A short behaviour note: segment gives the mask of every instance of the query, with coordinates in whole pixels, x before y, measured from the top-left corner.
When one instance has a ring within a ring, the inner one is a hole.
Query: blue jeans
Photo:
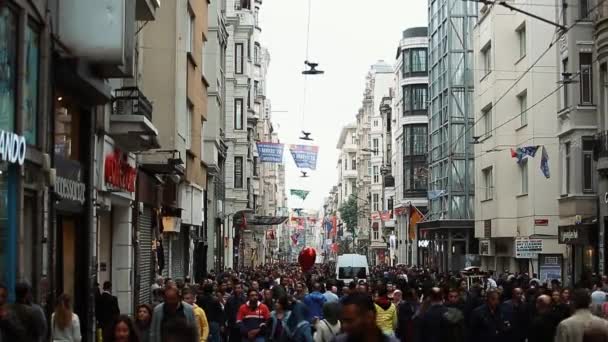
[[[220,324],[216,322],[210,322],[209,327],[209,334],[208,341],[211,342],[219,342],[221,341],[220,330]]]

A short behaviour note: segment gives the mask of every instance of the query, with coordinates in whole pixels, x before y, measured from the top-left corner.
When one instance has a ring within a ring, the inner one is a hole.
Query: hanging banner
[[[257,142],[256,144],[258,152],[260,162],[273,163],[282,163],[283,159],[284,145],[280,143],[266,142]]]
[[[316,170],[318,149],[319,150],[318,146],[298,145],[290,145],[289,148],[295,163],[298,168],[306,168],[312,170]]]
[[[562,273],[563,257],[561,254],[542,254],[538,253],[539,265],[539,278],[541,282],[550,284],[552,279],[558,280],[561,282],[563,281],[562,277]]]
[[[301,198],[303,200],[305,200],[308,195],[311,192],[306,190],[291,189],[290,192],[291,195],[294,196]]]
[[[380,213],[381,212],[374,212],[372,213],[371,214],[371,218],[374,222],[375,221],[379,220],[381,216]]]
[[[390,210],[385,211],[381,212],[380,216],[382,221],[385,222],[389,221],[391,219],[391,215],[392,211]]]

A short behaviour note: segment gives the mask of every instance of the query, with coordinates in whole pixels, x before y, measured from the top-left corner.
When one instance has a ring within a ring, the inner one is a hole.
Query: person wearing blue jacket
[[[284,336],[286,341],[295,342],[313,342],[311,325],[307,318],[308,311],[306,307],[302,302],[296,301],[292,306],[291,311],[285,319],[284,328]]]
[[[321,287],[320,283],[315,283],[313,286],[313,292],[309,294],[304,297],[303,302],[308,308],[308,321],[312,322],[316,319],[323,320],[323,306],[327,300],[325,296],[321,292]]]

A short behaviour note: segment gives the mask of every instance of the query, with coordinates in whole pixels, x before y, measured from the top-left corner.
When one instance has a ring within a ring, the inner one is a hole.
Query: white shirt
[[[51,342],[80,342],[82,338],[80,331],[80,325],[78,316],[76,314],[72,314],[72,321],[70,325],[64,329],[60,329],[55,323],[55,314],[53,313],[51,320]]]

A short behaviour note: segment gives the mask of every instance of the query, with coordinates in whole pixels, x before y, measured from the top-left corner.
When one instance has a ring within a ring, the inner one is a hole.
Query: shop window
[[[15,102],[16,94],[17,58],[17,15],[9,8],[0,6],[0,129],[12,132],[14,129],[14,124],[16,104]]]
[[[37,123],[38,99],[39,77],[39,58],[40,54],[39,47],[40,36],[36,28],[31,24],[27,25],[25,34],[26,40],[26,67],[24,101],[23,122],[23,135],[29,145],[36,145],[37,141]]]
[[[55,130],[54,134],[55,146],[55,154],[59,155],[67,159],[79,160],[79,145],[80,109],[76,102],[69,96],[65,95],[60,91],[58,89],[55,101]]]

